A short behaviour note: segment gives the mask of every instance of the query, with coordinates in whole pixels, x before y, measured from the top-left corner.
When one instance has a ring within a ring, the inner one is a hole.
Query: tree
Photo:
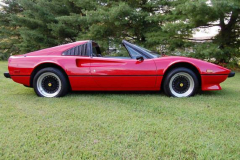
[[[150,33],[149,39],[156,43],[167,44],[170,51],[173,51],[180,48],[180,49],[189,48],[189,47],[193,48],[192,56],[204,59],[216,58],[218,63],[224,62],[228,62],[240,54],[239,48],[240,46],[239,40],[240,4],[239,0],[199,0],[195,1],[185,0],[180,0],[176,1],[170,1],[168,5],[169,9],[166,10],[166,12],[156,15],[151,19],[155,19],[160,22],[163,26],[158,26],[155,34],[162,36],[164,38],[152,38]],[[193,43],[194,39],[191,39],[192,35],[196,28],[207,28],[213,26],[219,26],[220,30],[219,34],[212,38],[212,42],[198,43]]]
[[[0,12],[0,60],[7,59],[11,54],[15,54],[19,52],[19,46],[18,48],[17,44],[21,43],[22,39],[19,32],[19,26],[11,20],[13,15],[17,15],[21,13],[23,11],[22,8],[17,1],[18,0],[3,0],[3,3],[6,5],[1,5]]]
[[[148,20],[147,17],[152,14],[155,14],[155,10],[158,6],[151,1],[145,0],[133,0],[125,1],[113,0],[109,1],[103,0],[102,1],[92,2],[91,5],[95,7],[85,9],[85,16],[80,17],[80,21],[85,25],[86,31],[79,34],[78,38],[84,38],[97,40],[104,48],[108,48],[110,44],[111,45],[118,43],[123,39],[126,39],[142,45],[147,45],[146,34],[151,28],[151,27],[157,23]]]
[[[24,11],[20,15],[16,15],[12,16],[13,21],[20,27],[19,31],[23,39],[22,43],[19,44],[20,50],[21,48],[21,53],[24,53],[49,47],[59,44],[59,37],[53,35],[52,33],[51,24],[56,23],[57,23],[56,16],[59,14],[67,14],[64,9],[63,11],[61,5],[57,4],[50,1],[40,0],[23,0],[19,2],[20,6],[22,7]]]
[[[63,1],[53,0],[20,0],[19,5],[24,9],[21,15],[12,16],[13,21],[20,26],[19,31],[23,40],[19,45],[22,54],[23,53],[50,47],[62,44],[76,41],[78,36],[83,32],[86,27],[86,25],[84,29],[82,22],[80,18],[86,14],[83,11],[93,7],[92,2],[90,3],[86,0],[79,1],[61,0]]]
[[[240,45],[239,39],[240,27],[240,4],[239,0],[137,0],[99,0],[95,1],[83,0],[64,0],[60,1],[56,0],[5,0],[5,2],[11,4],[4,7],[1,12],[0,19],[1,26],[0,29],[1,36],[0,43],[2,43],[0,51],[9,54],[10,52],[15,53],[19,52],[24,53],[31,51],[84,39],[92,39],[98,41],[103,49],[107,49],[111,46],[116,46],[123,38],[153,50],[162,50],[170,54],[176,52],[180,52],[189,56],[205,59],[216,58],[216,62],[219,63],[232,61],[235,57],[239,57],[240,53],[239,49]],[[211,41],[207,40],[202,43],[196,43],[192,37],[195,30],[199,28],[206,28],[213,26],[219,26],[220,30],[219,34],[211,39]]]

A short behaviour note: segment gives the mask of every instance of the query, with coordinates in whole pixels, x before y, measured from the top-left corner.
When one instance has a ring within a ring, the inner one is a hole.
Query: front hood
[[[155,61],[157,63],[168,63],[168,67],[167,68],[177,63],[187,63],[191,64],[197,68],[199,70],[200,74],[212,75],[213,74],[229,74],[231,71],[228,69],[218,65],[212,63],[197,59],[193,58],[184,57],[178,56],[168,56],[164,57],[156,58]]]

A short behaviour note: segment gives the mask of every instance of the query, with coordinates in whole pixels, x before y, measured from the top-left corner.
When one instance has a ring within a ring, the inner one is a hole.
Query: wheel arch
[[[183,67],[187,68],[193,71],[196,75],[199,81],[199,85],[201,85],[198,87],[201,87],[202,83],[201,80],[201,76],[199,68],[195,66],[195,65],[189,62],[177,62],[173,63],[167,67],[168,68],[164,70],[162,82],[165,82],[164,81],[168,73],[172,70],[176,68]],[[162,83],[161,88],[163,88],[163,83]]]
[[[59,69],[66,77],[69,85],[69,87],[71,87],[69,79],[67,74],[65,70],[59,65],[55,63],[51,62],[44,62],[46,63],[37,64],[39,65],[35,66],[31,74],[30,79],[30,87],[33,87],[33,81],[34,77],[37,73],[39,71],[44,68],[51,67]]]

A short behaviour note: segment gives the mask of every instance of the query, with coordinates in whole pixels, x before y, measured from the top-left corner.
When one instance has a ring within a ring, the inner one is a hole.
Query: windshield
[[[128,42],[129,41],[123,40],[123,43],[125,46],[128,45],[130,46],[139,52],[142,52],[140,53],[146,57],[151,59],[152,58],[157,58],[161,56],[161,55],[155,52],[151,51],[147,49],[136,45]]]
[[[140,48],[143,50],[144,50],[150,54],[154,57],[157,58],[161,56],[161,55],[155,52],[149,50],[145,48],[138,46]]]

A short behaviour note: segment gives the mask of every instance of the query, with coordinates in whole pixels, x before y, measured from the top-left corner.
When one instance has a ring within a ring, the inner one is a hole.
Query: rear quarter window
[[[72,48],[68,50],[63,52],[62,55],[67,56],[89,56],[87,49],[87,43],[85,44],[83,44]]]

